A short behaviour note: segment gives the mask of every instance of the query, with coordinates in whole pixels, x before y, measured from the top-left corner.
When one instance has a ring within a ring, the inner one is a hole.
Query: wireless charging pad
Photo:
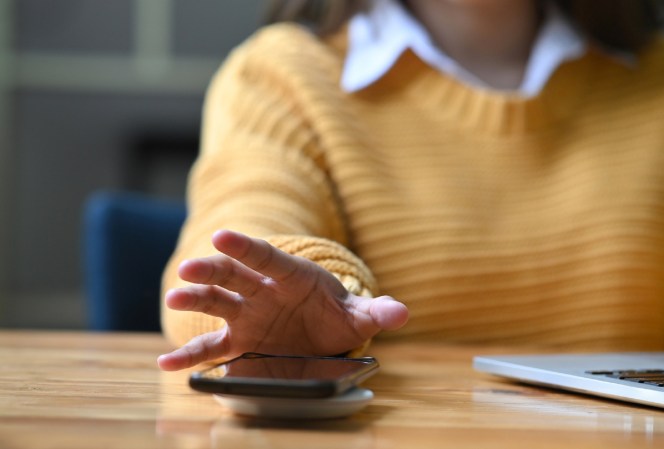
[[[320,399],[265,397],[215,394],[215,399],[238,414],[243,415],[269,418],[290,419],[321,419],[346,417],[362,409],[373,399],[374,395],[371,390],[356,387],[338,396]]]

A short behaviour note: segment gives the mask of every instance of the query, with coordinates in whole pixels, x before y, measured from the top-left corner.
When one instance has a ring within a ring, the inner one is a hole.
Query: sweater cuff
[[[369,268],[356,256],[349,250],[339,243],[319,237],[283,235],[276,235],[265,238],[270,244],[289,254],[306,258],[316,263],[337,277],[349,292],[359,296],[372,297],[376,296],[377,290],[376,282]]]

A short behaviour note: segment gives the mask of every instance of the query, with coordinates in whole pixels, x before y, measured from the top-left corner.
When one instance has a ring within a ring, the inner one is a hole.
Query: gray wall
[[[209,80],[230,49],[246,38],[259,25],[264,2],[253,0],[0,0],[0,325],[10,327],[84,328],[85,318],[81,255],[81,213],[85,200],[93,191],[138,189],[159,197],[183,198],[185,177],[195,152],[203,94]],[[183,142],[182,155],[165,154],[164,160],[155,159],[151,171],[137,174],[131,164],[142,143],[166,141],[176,139]]]

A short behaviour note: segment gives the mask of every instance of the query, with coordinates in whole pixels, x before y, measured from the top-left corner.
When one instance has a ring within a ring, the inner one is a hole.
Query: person
[[[188,197],[189,215],[164,276],[163,329],[177,349],[158,358],[161,369],[176,370],[246,352],[334,355],[362,353],[371,339],[426,339],[463,344],[533,345],[568,350],[664,349],[664,45],[659,33],[655,1],[601,1],[453,0],[295,1],[282,1],[272,15],[278,19],[299,19],[265,26],[232,53],[210,84],[205,101],[201,153],[191,173]]]

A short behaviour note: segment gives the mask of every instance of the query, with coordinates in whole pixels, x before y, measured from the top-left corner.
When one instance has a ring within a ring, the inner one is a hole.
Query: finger
[[[233,258],[238,260],[248,267],[264,275],[279,281],[283,280],[291,276],[298,271],[299,264],[296,258],[276,248],[265,241],[260,239],[255,239],[239,233],[227,230],[223,230],[215,233],[212,240],[215,247],[221,252]]]
[[[402,303],[395,300],[389,297],[380,297],[370,301],[369,308],[370,315],[377,326],[384,330],[390,331],[399,329],[407,323],[409,314],[407,307]]]
[[[244,297],[250,297],[254,295],[262,284],[264,277],[241,263],[225,255],[217,255],[211,257],[186,260],[181,263],[178,269],[178,274],[182,279],[193,283],[211,285],[216,285],[235,292]]]
[[[371,299],[349,295],[348,301],[354,305],[353,312],[359,325],[365,327],[364,331],[371,333],[371,327],[374,326],[380,330],[396,330],[405,325],[408,320],[408,310],[405,305],[388,296],[383,296],[373,299]],[[367,323],[370,319],[371,324]],[[360,333],[363,333],[361,329]]]
[[[235,294],[218,286],[200,286],[196,285],[177,289],[169,290],[165,296],[165,302],[168,307],[175,310],[200,312],[209,315],[223,318],[227,321],[232,321],[239,315],[242,304],[240,298]]]
[[[183,346],[169,353],[160,356],[157,360],[158,365],[162,370],[169,371],[174,371],[192,367],[200,363],[217,359],[228,354],[229,341],[227,337],[226,328],[223,330],[198,336]]]

